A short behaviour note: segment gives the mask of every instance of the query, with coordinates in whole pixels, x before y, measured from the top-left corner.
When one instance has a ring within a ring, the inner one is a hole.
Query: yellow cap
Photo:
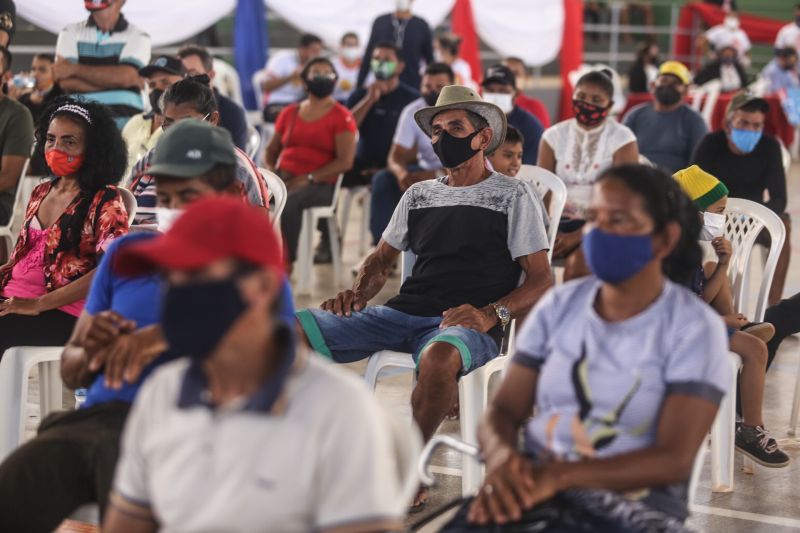
[[[704,171],[698,165],[693,165],[685,169],[680,170],[673,174],[673,178],[679,183],[681,187],[701,211],[705,210],[711,205],[729,194],[727,187],[714,176]]]
[[[662,63],[659,69],[659,75],[670,74],[680,79],[683,84],[688,85],[691,83],[691,74],[688,68],[683,63],[676,61],[667,61]]]

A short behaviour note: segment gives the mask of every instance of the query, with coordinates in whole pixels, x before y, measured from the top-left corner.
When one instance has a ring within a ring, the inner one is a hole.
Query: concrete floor
[[[786,437],[796,373],[800,364],[799,342],[793,337],[784,343],[767,377],[764,418],[768,427],[794,461],[788,467],[777,471],[758,467],[754,476],[741,473],[741,458],[737,456],[736,485],[734,493],[714,494],[710,491],[708,458],[704,467],[690,525],[699,531],[713,532],[748,533],[760,532],[781,533],[800,530],[800,507],[796,487],[800,486],[800,440]],[[460,496],[461,455],[450,451],[439,451],[431,462],[438,484],[432,489],[430,499],[423,511],[409,516],[407,524],[414,524],[447,503]],[[388,409],[410,422],[411,416],[409,401],[411,386],[411,375],[403,375],[381,380],[376,395]],[[311,295],[297,295],[297,307],[315,306],[336,293],[337,285],[333,283],[332,269],[328,265],[314,268],[314,282]],[[344,257],[346,278],[338,287],[351,283],[350,270],[359,258],[358,228],[361,214],[360,209],[354,207],[347,232]],[[786,297],[800,291],[800,238],[796,231],[792,237],[794,253],[785,293]],[[31,379],[28,431],[31,435],[38,424],[38,381],[35,372]],[[796,221],[800,219],[800,184],[789,178],[790,197],[789,210]],[[391,277],[386,286],[374,302],[383,302],[397,291],[400,277]],[[446,421],[439,431],[456,436],[460,433],[458,421]],[[354,372],[363,373],[365,365],[361,362],[349,365]],[[800,164],[792,165],[792,176],[800,175]],[[65,395],[65,406],[72,404],[68,391]]]

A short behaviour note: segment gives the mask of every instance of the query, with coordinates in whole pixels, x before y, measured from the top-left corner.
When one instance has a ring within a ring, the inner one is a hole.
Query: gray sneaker
[[[737,422],[736,427],[735,444],[736,450],[745,455],[762,466],[772,468],[780,468],[788,466],[790,460],[789,456],[778,447],[777,443],[762,426],[747,426]]]

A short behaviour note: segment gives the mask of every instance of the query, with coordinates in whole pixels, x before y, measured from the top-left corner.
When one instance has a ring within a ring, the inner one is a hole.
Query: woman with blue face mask
[[[485,526],[474,531],[534,531],[526,526],[542,526],[536,531],[683,531],[688,512],[686,490],[696,453],[710,427],[732,375],[723,320],[685,287],[702,255],[697,241],[701,227],[696,209],[675,182],[656,168],[623,164],[598,175],[589,206],[583,244],[587,262],[594,275],[554,288],[533,310],[519,332],[516,352],[500,387],[479,428],[478,439],[486,467],[486,478],[476,498],[462,509],[448,531],[461,531],[465,522]],[[524,449],[517,448],[518,430],[525,429]]]

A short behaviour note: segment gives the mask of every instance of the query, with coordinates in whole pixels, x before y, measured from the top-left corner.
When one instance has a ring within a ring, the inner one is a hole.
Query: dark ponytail
[[[696,207],[680,187],[677,182],[658,169],[646,165],[628,164],[609,168],[598,177],[596,182],[611,179],[618,180],[644,200],[645,209],[654,222],[654,232],[662,232],[668,223],[677,222],[681,229],[680,239],[672,252],[662,263],[663,273],[674,282],[689,287],[695,273],[702,262],[702,251],[698,242],[701,226]]]

